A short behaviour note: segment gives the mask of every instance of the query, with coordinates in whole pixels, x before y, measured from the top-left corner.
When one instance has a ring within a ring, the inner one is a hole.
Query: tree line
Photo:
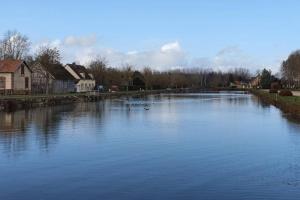
[[[162,71],[154,70],[149,66],[142,68],[139,72],[143,75],[146,89],[180,88],[205,88],[228,87],[232,83],[237,81],[240,82],[248,82],[251,77],[249,70],[244,68],[239,68],[228,71],[230,72],[215,71],[211,69],[194,68],[190,69],[182,69]],[[94,76],[96,80],[96,84],[105,86],[110,85],[123,85],[129,82],[134,72],[134,66],[127,64],[120,68],[110,67],[104,58],[99,57],[91,61],[89,65],[89,69]]]

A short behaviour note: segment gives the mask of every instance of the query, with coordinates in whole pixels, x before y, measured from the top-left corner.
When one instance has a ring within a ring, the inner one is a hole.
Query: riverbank
[[[49,106],[62,105],[71,103],[82,102],[89,102],[98,101],[109,98],[118,98],[124,96],[139,96],[153,94],[166,93],[170,91],[164,90],[149,90],[147,91],[131,91],[125,92],[103,93],[96,92],[82,93],[74,93],[62,94],[40,95],[16,95],[0,96],[0,111],[13,111],[21,109],[27,109],[31,108]]]
[[[278,94],[274,94],[267,92],[269,91],[257,90],[251,90],[251,94],[252,93],[257,96],[263,101],[267,103],[271,104],[282,110],[283,112],[291,114],[295,114],[300,115],[300,96],[279,96]]]
[[[0,111],[4,111],[6,112],[18,110],[23,109],[27,109],[39,107],[50,106],[61,105],[79,102],[93,102],[111,98],[119,98],[125,96],[136,97],[154,94],[169,93],[178,93],[192,91],[185,89],[167,89],[163,90],[156,90],[134,91],[126,91],[107,93],[92,92],[86,93],[74,93],[62,94],[40,95],[14,95],[0,96]]]
[[[246,91],[242,89],[224,88],[211,88],[209,89],[172,89],[156,90],[134,91],[123,92],[103,93],[96,92],[82,93],[55,94],[47,95],[14,95],[0,96],[0,111],[4,111],[6,112],[13,111],[21,109],[28,109],[38,107],[50,106],[61,105],[72,103],[81,102],[87,102],[100,101],[104,99],[115,98],[119,98],[124,96],[128,96],[132,97],[137,96],[141,96],[155,94],[159,94],[178,93],[211,92],[218,92],[226,90],[227,91]]]

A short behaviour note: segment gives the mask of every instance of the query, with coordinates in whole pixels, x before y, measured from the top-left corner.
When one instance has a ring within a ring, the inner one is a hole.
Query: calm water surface
[[[103,102],[79,104],[36,109],[11,113],[0,113],[0,200],[70,199],[74,200],[81,199],[95,200],[102,199],[138,200],[149,199],[226,199],[230,200],[241,199],[277,199],[288,200],[300,198],[300,126],[273,106],[265,105],[252,95],[237,93],[218,93],[214,94],[192,94],[149,96],[145,99],[130,99],[108,100]]]

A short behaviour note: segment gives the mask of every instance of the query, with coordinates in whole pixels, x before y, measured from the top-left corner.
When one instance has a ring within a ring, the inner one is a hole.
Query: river
[[[219,93],[155,95],[144,98],[114,99],[93,103],[82,103],[28,110],[22,110],[11,113],[0,113],[0,200],[71,199],[105,200],[182,199],[226,199],[230,200],[241,199],[280,199],[284,200],[300,199],[300,123],[273,106],[264,104],[254,95],[235,92],[223,92]]]

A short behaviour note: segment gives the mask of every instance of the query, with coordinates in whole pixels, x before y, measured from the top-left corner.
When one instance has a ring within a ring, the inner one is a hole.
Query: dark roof
[[[60,64],[52,64],[47,67],[47,71],[57,80],[75,80],[71,74]]]
[[[0,63],[0,72],[12,73],[16,71],[21,65],[22,64],[24,63],[28,68],[31,72],[31,70],[25,62],[21,60],[12,60],[8,59],[10,60],[1,60]]]
[[[71,68],[80,78],[81,79],[93,79],[89,74],[87,70],[84,66],[75,64],[76,63],[71,63],[73,64],[66,64],[71,67]],[[85,77],[84,77],[81,75],[82,73],[85,74]]]

